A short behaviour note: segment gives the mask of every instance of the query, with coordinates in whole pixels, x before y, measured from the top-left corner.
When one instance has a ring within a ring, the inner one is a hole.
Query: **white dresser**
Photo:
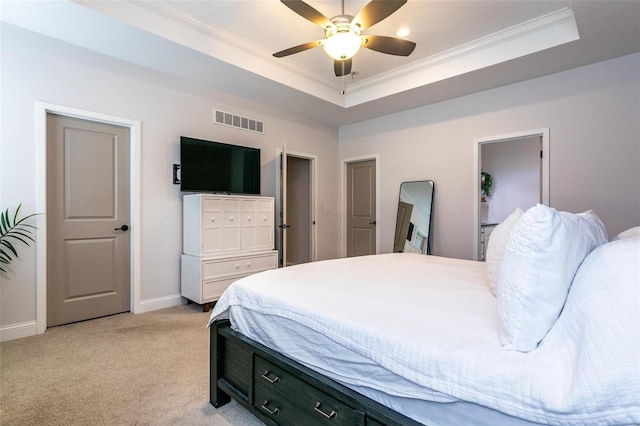
[[[228,286],[239,278],[277,267],[278,252],[274,249],[274,201],[273,197],[197,194],[183,196],[183,248],[181,278],[181,295],[191,301],[203,305],[203,310],[208,311],[211,303],[217,300]]]

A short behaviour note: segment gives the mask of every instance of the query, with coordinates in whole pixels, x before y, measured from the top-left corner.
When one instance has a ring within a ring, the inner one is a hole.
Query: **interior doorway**
[[[346,256],[351,257],[376,254],[376,247],[377,233],[376,229],[377,205],[377,175],[376,166],[377,162],[375,158],[345,162],[346,204],[345,212],[346,232]]]
[[[37,234],[36,301],[36,334],[45,333],[47,326],[47,264],[48,246],[46,218],[47,206],[47,136],[48,130],[47,115],[54,114],[124,127],[129,129],[130,172],[128,184],[130,189],[129,194],[131,210],[130,215],[130,267],[129,271],[131,287],[130,294],[130,309],[133,314],[142,312],[140,297],[140,208],[140,121],[84,110],[42,102],[36,102],[37,166],[37,189],[36,207],[38,211],[46,213],[39,218]]]
[[[131,301],[130,262],[131,242],[129,230],[130,226],[130,128],[54,114],[47,114],[47,121],[47,274],[47,327],[55,326],[130,311]]]
[[[476,140],[475,161],[474,216],[474,255],[476,260],[484,260],[488,241],[493,229],[518,207],[525,211],[538,203],[549,205],[549,133],[548,129],[495,136]],[[493,184],[489,195],[482,191],[481,180],[481,172],[488,174]]]
[[[281,167],[279,180],[280,196],[280,222],[278,226],[279,236],[280,267],[290,266],[315,261],[315,157],[306,154],[289,152],[284,147],[280,156]]]

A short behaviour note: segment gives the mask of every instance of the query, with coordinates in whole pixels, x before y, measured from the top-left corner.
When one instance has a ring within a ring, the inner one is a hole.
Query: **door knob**
[[[128,225],[124,224],[126,225],[123,225],[119,228],[114,228],[114,230],[128,231],[127,230],[129,229]]]

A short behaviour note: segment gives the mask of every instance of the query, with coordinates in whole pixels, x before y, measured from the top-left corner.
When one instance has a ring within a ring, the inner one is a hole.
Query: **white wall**
[[[488,214],[487,223],[500,223],[519,206],[524,211],[541,201],[541,161],[540,157],[541,143],[541,137],[537,136],[530,138],[525,138],[489,143],[483,143],[481,147],[481,156],[482,170],[492,175],[494,184],[491,197],[487,197]]]
[[[400,184],[404,181],[432,179],[435,183],[433,230],[435,255],[473,259],[473,207],[475,196],[473,165],[474,139],[550,127],[551,205],[561,210],[580,211],[592,208],[602,217],[611,235],[640,223],[640,55],[637,54],[340,128],[339,141],[336,129],[206,87],[191,85],[4,24],[0,36],[0,108],[0,208],[11,207],[23,202],[25,212],[34,211],[36,196],[35,101],[42,101],[141,121],[142,301],[174,296],[179,293],[179,257],[181,249],[181,198],[178,188],[171,184],[171,165],[179,161],[178,136],[185,135],[262,148],[262,188],[264,195],[276,195],[276,151],[285,142],[289,151],[308,153],[317,157],[318,195],[317,210],[318,260],[339,256],[340,185],[335,170],[343,159],[378,154],[380,216],[376,218],[381,231],[380,252],[391,252]],[[35,248],[23,250],[8,275],[0,275],[0,330],[35,321]],[[265,121],[266,134],[260,135],[212,124],[212,110],[216,108]]]
[[[180,301],[180,256],[182,249],[182,206],[180,188],[172,183],[172,163],[179,163],[179,136],[183,135],[262,148],[262,194],[276,196],[277,151],[285,142],[290,150],[308,153],[318,158],[318,206],[334,206],[331,213],[317,212],[318,259],[338,257],[338,178],[334,172],[338,159],[337,129],[201,86],[191,85],[2,23],[1,32],[1,83],[0,208],[12,207],[22,202],[25,213],[34,211],[36,202],[36,100],[141,121],[141,302],[173,297]],[[13,263],[9,274],[0,276],[0,330],[34,322],[36,314],[36,249],[32,247],[20,251],[20,259]],[[264,121],[264,135],[213,124],[212,112],[215,108]]]
[[[391,252],[399,187],[402,181],[432,179],[435,183],[433,227],[434,239],[433,254],[451,257],[474,259],[473,203],[476,198],[473,171],[474,139],[550,127],[550,205],[556,209],[577,212],[593,208],[602,218],[611,236],[640,222],[640,53],[585,67],[467,96],[340,128],[340,158],[349,158],[364,154],[379,154],[380,214],[377,221],[381,237],[380,252]]]

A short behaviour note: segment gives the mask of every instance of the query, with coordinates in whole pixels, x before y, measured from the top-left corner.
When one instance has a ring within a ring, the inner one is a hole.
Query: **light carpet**
[[[184,305],[137,315],[127,313],[51,328],[41,335],[0,343],[0,422],[3,426],[20,425],[219,425],[246,426],[263,425],[258,419],[234,401],[216,410],[209,402],[209,330],[204,328],[210,315],[196,305]]]

